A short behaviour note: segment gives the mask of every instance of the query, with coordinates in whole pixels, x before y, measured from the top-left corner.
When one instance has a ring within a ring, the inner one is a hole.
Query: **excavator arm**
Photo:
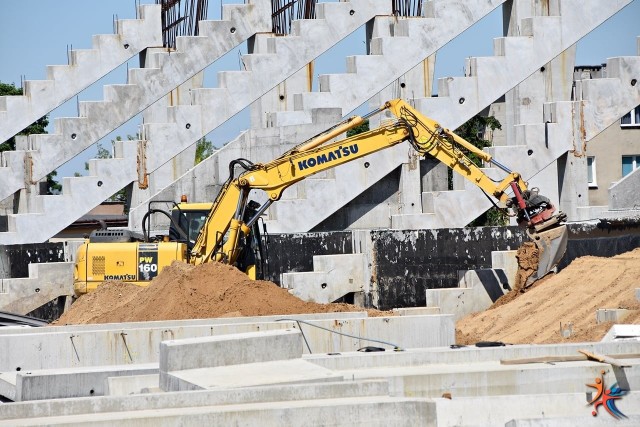
[[[495,160],[491,156],[417,111],[404,101],[397,99],[386,103],[380,108],[364,116],[355,116],[295,147],[273,161],[262,164],[254,164],[244,159],[235,160],[230,165],[230,176],[218,195],[190,254],[190,263],[198,264],[213,260],[235,265],[240,252],[242,239],[249,235],[251,228],[263,212],[274,202],[279,200],[286,188],[312,175],[367,156],[373,153],[408,141],[416,152],[423,156],[432,156],[475,185],[504,205],[515,210],[521,222],[529,228],[534,241],[547,224],[559,225],[563,215],[555,215],[555,209],[547,199],[534,193],[536,197],[545,203],[529,203],[535,199],[520,175]],[[343,139],[330,142],[344,133],[364,122],[367,118],[380,113],[387,115],[392,120],[387,120],[378,128]],[[467,156],[466,152],[474,153],[485,162],[494,164],[505,172],[506,176],[499,182],[493,181]],[[249,218],[245,217],[250,190],[263,190],[268,200]],[[234,172],[238,166],[245,170],[236,177]],[[564,247],[558,247],[556,251],[564,253]]]

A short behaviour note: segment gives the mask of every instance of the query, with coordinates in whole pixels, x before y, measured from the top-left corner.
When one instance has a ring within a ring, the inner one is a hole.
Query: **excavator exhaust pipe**
[[[530,286],[537,280],[543,277],[554,269],[563,257],[566,251],[568,239],[568,230],[566,224],[546,230],[540,231],[529,231],[528,233],[533,242],[538,249],[539,258],[537,271],[532,274],[526,281],[525,288]]]

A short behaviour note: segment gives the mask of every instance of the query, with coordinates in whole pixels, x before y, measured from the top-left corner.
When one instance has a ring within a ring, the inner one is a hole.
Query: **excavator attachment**
[[[567,247],[568,237],[568,230],[566,225],[559,225],[552,228],[548,228],[538,231],[534,229],[527,232],[529,236],[538,249],[539,257],[537,270],[527,279],[524,288],[531,286],[537,280],[543,277],[554,269],[563,257]]]

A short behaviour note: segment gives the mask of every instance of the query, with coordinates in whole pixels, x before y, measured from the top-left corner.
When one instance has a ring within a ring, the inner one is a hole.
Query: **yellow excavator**
[[[499,203],[501,208],[510,212],[526,230],[541,253],[538,271],[529,281],[541,277],[553,269],[565,252],[567,243],[566,216],[556,210],[552,203],[535,189],[529,189],[522,177],[467,141],[417,111],[402,99],[396,99],[363,116],[354,116],[286,152],[277,159],[263,164],[241,159],[233,160],[229,166],[230,175],[212,204],[176,204],[170,213],[150,207],[143,221],[143,236],[136,239],[123,231],[100,231],[77,250],[74,288],[77,295],[92,291],[105,280],[117,280],[145,285],[165,267],[178,260],[196,265],[212,261],[217,261],[236,266],[254,278],[260,278],[260,260],[265,257],[261,242],[258,220],[270,205],[280,199],[285,189],[310,176],[407,141],[418,154],[435,158],[471,182]],[[152,241],[146,230],[150,214],[163,212],[171,221],[169,235]],[[332,141],[377,113],[389,116],[378,128],[346,138]],[[490,179],[465,153],[472,153],[505,172],[505,178],[498,182]],[[251,190],[265,191],[267,201],[261,205],[249,199]],[[244,169],[236,176],[237,167]]]

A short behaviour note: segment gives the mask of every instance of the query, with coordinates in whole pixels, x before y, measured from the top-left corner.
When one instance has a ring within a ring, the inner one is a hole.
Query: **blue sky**
[[[113,33],[113,20],[115,16],[121,19],[135,17],[135,0],[112,0],[108,1],[70,0],[49,1],[41,0],[2,1],[2,12],[0,19],[0,82],[21,85],[21,79],[44,79],[46,75],[46,65],[67,64],[67,48],[90,48],[92,34]],[[604,63],[608,57],[637,55],[636,37],[640,35],[640,0],[636,0],[578,43],[576,64],[581,65],[594,65]],[[461,75],[465,58],[471,56],[487,56],[492,54],[492,39],[501,36],[502,20],[500,8],[439,51],[436,63],[436,78]],[[359,30],[316,61],[316,73],[343,72],[345,68],[345,56],[365,53],[363,30]],[[77,100],[102,100],[102,85],[126,82],[126,64],[111,73],[73,99],[52,112],[50,118],[56,117],[77,116]],[[249,128],[248,115],[242,113],[208,136],[217,147],[234,138],[241,130]],[[214,87],[216,71],[224,69],[238,69],[238,51],[244,53],[244,47],[239,47],[205,71],[205,85]],[[84,172],[84,162],[95,155],[96,150],[94,146],[59,169],[59,176],[71,176],[75,172]],[[135,134],[141,119],[136,117],[103,139],[102,145],[108,148],[115,137]],[[220,0],[209,0],[209,19],[218,19],[220,15]],[[137,57],[129,61],[129,67],[138,67]],[[225,4],[243,2],[223,0]],[[154,3],[149,0],[142,0],[141,3]]]

